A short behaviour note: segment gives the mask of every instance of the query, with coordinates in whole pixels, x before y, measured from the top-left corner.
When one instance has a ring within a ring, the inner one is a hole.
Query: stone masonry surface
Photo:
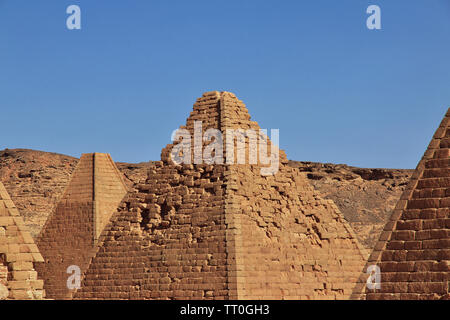
[[[0,298],[25,300],[26,299],[44,299],[43,280],[39,279],[34,266],[44,261],[39,251],[13,202],[10,198],[2,183],[0,181],[0,281],[1,289],[7,288],[7,292],[0,292]]]
[[[280,171],[272,176],[260,176],[261,164],[189,164],[177,165],[172,162],[170,152],[175,144],[170,144],[161,152],[161,161],[151,165],[147,179],[124,199],[99,237],[97,253],[84,273],[81,287],[73,296],[78,299],[348,299],[365,263],[365,255],[354,233],[332,201],[323,199],[308,183],[305,174],[287,165],[286,155],[280,150]],[[193,134],[195,121],[202,121],[204,131],[208,129],[259,129],[258,123],[251,121],[246,106],[230,92],[207,92],[197,100],[184,128]],[[234,141],[225,141],[225,145],[234,145]],[[248,138],[244,147],[249,148]]]
[[[368,276],[362,274],[359,285],[355,287],[353,298],[365,298],[369,300],[389,299],[394,300],[409,300],[450,299],[449,283],[450,279],[450,220],[449,216],[450,204],[450,108],[433,137],[422,159],[419,163],[405,191],[401,197],[393,213],[371,255],[365,269],[370,265],[378,265],[381,271],[381,288],[373,290],[367,289],[364,283]]]
[[[118,170],[108,154],[93,153],[91,154],[83,154],[64,193],[53,213],[48,219],[37,241],[39,249],[45,260],[45,264],[39,266],[38,271],[45,281],[45,287],[48,298],[59,299],[70,299],[74,291],[67,288],[67,268],[72,265],[78,266],[82,273],[87,267],[90,260],[95,253],[97,240],[103,228],[109,221],[111,215],[127,193],[127,189]]]

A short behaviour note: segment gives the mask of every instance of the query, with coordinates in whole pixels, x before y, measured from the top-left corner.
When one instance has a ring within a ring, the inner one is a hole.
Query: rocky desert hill
[[[325,198],[332,199],[339,208],[358,236],[362,244],[368,249],[373,248],[382,230],[407,184],[414,170],[402,169],[372,169],[353,167],[342,164],[337,164],[290,161],[289,165],[297,168],[301,171],[305,172],[310,182]]]
[[[353,227],[363,245],[369,250],[373,247],[381,230],[405,187],[413,170],[391,169],[370,169],[360,168],[339,164],[327,164],[307,162],[290,161],[290,165],[304,172],[311,183],[325,197],[333,200]],[[33,236],[36,237],[64,190],[77,163],[77,158],[59,154],[23,149],[7,149],[0,152],[0,178],[20,211]],[[135,164],[118,162],[117,166],[124,174],[129,186],[145,181],[147,170],[151,162],[146,162]]]

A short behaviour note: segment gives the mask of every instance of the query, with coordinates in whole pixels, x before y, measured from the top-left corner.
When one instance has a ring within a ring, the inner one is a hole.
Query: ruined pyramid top
[[[243,102],[236,97],[233,93],[213,91],[204,93],[195,103],[192,111],[186,121],[186,125],[182,126],[172,134],[173,143],[166,146],[161,153],[161,159],[164,163],[187,164],[246,164],[270,167],[275,162],[287,163],[287,158],[284,151],[278,149],[279,141],[279,129],[262,130],[257,122],[251,120],[248,110]]]

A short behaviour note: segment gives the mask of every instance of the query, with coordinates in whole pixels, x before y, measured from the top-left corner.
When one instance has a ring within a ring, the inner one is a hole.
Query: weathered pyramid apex
[[[284,163],[288,162],[284,151],[278,149],[278,129],[271,129],[270,133],[275,132],[271,139],[266,135],[267,129],[262,130],[257,122],[252,120],[247,108],[243,101],[239,100],[234,93],[223,91],[212,91],[203,93],[202,97],[198,98],[194,104],[186,123],[173,133],[173,143],[167,145],[161,152],[161,160],[165,163],[189,163],[201,164],[205,157],[217,164],[257,164],[263,167],[269,167],[273,164]],[[267,163],[266,159],[270,159]]]
[[[87,156],[98,155],[110,156],[110,154],[106,153],[92,152],[88,152],[90,153],[82,153],[80,159]]]
[[[234,98],[237,98],[235,94],[231,92],[225,91],[208,91],[203,93],[202,97],[209,97],[214,96],[219,98],[223,96],[230,96]]]

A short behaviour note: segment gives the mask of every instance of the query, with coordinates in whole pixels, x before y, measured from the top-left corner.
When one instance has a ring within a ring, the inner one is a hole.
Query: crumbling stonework
[[[42,299],[44,296],[43,281],[39,280],[35,268],[37,264],[44,261],[36,245],[24,224],[23,220],[14,204],[8,194],[2,183],[0,181],[0,281],[1,297],[9,299]],[[8,292],[3,292],[6,286]]]
[[[151,165],[146,183],[138,186],[137,192],[128,194],[99,238],[99,248],[84,275],[81,287],[75,294],[76,299],[344,299],[348,298],[364,264],[365,256],[354,234],[333,202],[322,198],[308,183],[304,173],[287,166],[286,154],[279,150],[280,169],[274,176],[261,176],[262,164],[227,164],[226,158],[223,164],[174,164],[171,160],[171,151],[176,144],[170,144],[162,150],[161,161]],[[245,105],[229,92],[208,92],[197,100],[184,128],[194,134],[194,121],[202,121],[204,131],[211,128],[223,131],[234,128],[259,130],[258,123],[251,121]],[[250,142],[247,138],[245,143],[247,161],[249,156]],[[235,141],[225,141],[224,146],[235,145]],[[269,150],[275,147],[269,144]]]
[[[110,216],[114,211],[127,193],[127,189],[118,170],[108,154],[95,153],[82,155],[69,184],[54,211],[47,221],[37,241],[39,248],[46,262],[38,268],[39,274],[44,278],[47,297],[55,299],[70,299],[73,291],[68,289],[67,284],[67,268],[73,265],[78,266],[82,273],[87,267],[90,260],[95,253],[97,240],[103,228],[109,221]]]
[[[365,269],[370,265],[377,265],[381,271],[381,288],[373,290],[366,289],[365,282],[368,276],[363,274],[360,279],[361,283],[355,288],[354,298],[365,298],[369,300],[392,299],[399,300],[450,299],[450,220],[449,216],[450,206],[450,108],[434,136],[393,213],[371,255]]]
[[[9,296],[8,281],[8,269],[5,262],[3,261],[1,262],[0,263],[0,300],[4,300],[5,299]],[[4,259],[3,257],[2,260]]]

